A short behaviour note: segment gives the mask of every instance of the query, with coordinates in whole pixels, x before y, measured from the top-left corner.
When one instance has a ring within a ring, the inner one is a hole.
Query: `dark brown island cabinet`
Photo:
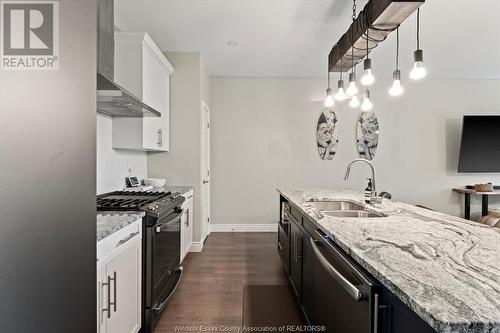
[[[297,301],[309,325],[316,326],[324,326],[325,333],[427,333],[436,331],[364,269],[350,256],[336,244],[292,203],[280,195],[280,214],[278,238],[278,251]]]

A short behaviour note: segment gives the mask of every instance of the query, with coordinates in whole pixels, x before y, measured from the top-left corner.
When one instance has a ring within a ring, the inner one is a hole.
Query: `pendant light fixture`
[[[334,101],[332,97],[332,91],[330,85],[330,72],[328,69],[327,73],[327,77],[328,87],[326,91],[327,95],[327,96],[324,102],[324,106],[328,108],[330,108],[334,106]]]
[[[341,64],[340,78],[338,82],[338,90],[334,97],[337,101],[343,101],[348,98],[344,91],[344,82],[342,78],[343,69]]]
[[[372,110],[373,106],[370,99],[370,91],[367,89],[364,93],[363,102],[361,105],[361,109],[364,111],[368,111]]]
[[[417,11],[417,26],[416,30],[417,38],[417,49],[414,53],[414,66],[410,73],[410,78],[416,80],[417,80],[421,79],[425,77],[427,73],[423,63],[423,51],[420,47],[420,8],[418,8]]]
[[[349,75],[349,85],[346,92],[348,96],[352,97],[358,94],[359,91],[356,84],[356,77],[355,68],[354,66],[352,71]]]
[[[389,90],[389,94],[392,96],[397,96],[401,95],[404,91],[403,87],[401,85],[401,72],[399,68],[399,26],[397,29],[397,34],[396,61],[396,68],[394,72],[393,73],[393,82],[392,86]]]
[[[373,84],[375,80],[375,79],[372,72],[372,62],[370,58],[369,57],[369,33],[370,29],[368,28],[366,31],[366,58],[364,61],[364,74],[361,80],[361,84],[364,86],[369,86]]]
[[[354,95],[351,100],[349,104],[350,107],[352,108],[356,108],[360,106],[360,102],[357,96],[358,95]]]
[[[353,97],[357,95],[359,91],[356,84],[356,67],[354,63],[354,46],[352,46],[351,50],[351,72],[349,75],[349,85],[346,92],[349,97]],[[356,0],[353,0],[353,12],[352,17],[353,23],[356,19]],[[349,103],[351,107],[356,107],[358,106],[353,106],[353,103]]]

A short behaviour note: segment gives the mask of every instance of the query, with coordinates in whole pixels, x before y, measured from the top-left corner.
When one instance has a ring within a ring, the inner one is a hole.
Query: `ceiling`
[[[298,77],[317,77],[326,76],[327,56],[332,46],[347,29],[351,21],[352,2],[347,0],[126,0],[115,0],[116,25],[120,30],[137,31],[147,31],[164,51],[200,51],[210,75],[217,76]],[[421,11],[421,44],[424,51],[424,59],[431,79],[500,79],[500,21],[497,16],[500,11],[500,0],[427,0]],[[394,33],[371,54],[375,73],[378,77],[390,78],[394,68],[395,44]],[[415,21],[413,16],[401,25],[401,65],[403,73],[409,71],[412,64],[412,54],[415,47]],[[367,0],[358,0],[358,10],[362,9]]]

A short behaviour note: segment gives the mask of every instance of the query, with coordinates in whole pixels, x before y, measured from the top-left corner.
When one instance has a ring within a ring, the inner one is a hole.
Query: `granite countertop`
[[[141,218],[146,214],[143,212],[135,211],[129,212],[111,211],[109,212],[103,211],[97,213],[97,241],[99,241],[118,231],[136,221]]]
[[[187,193],[192,190],[193,190],[193,187],[191,186],[179,186],[167,185],[162,188],[166,191],[177,192],[178,192],[182,195],[186,194]]]
[[[420,208],[401,202],[394,202],[384,199],[380,207],[371,209],[389,216],[381,218],[347,218],[324,216],[310,205],[310,201],[335,200],[347,200],[365,204],[363,194],[348,190],[300,190],[278,189],[281,194],[304,213],[313,222],[326,233],[361,265],[438,332],[456,332],[465,333],[500,332],[500,230],[449,215]]]

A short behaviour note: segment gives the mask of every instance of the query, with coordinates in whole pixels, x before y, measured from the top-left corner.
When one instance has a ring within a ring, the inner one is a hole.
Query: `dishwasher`
[[[312,297],[314,301],[314,305],[309,317],[312,324],[326,326],[326,332],[333,333],[377,333],[378,329],[379,287],[375,281],[366,273],[332,241],[330,237],[318,229],[314,238],[309,239],[311,252],[313,272],[314,270]]]

